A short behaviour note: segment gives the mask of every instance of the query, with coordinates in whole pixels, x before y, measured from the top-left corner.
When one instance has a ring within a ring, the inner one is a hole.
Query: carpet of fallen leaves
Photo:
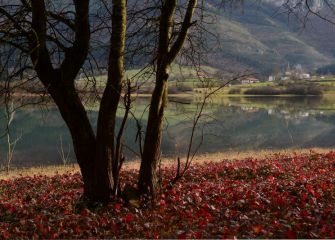
[[[82,189],[82,182],[79,174],[57,175],[53,177],[38,176],[32,177],[20,177],[14,180],[0,180],[0,239],[9,238],[52,238],[196,238],[335,238],[335,151],[325,154],[294,155],[290,157],[281,155],[275,155],[267,159],[249,159],[193,165],[184,179],[176,184],[174,188],[168,188],[168,181],[174,173],[173,168],[167,168],[163,170],[162,192],[154,206],[143,206],[139,208],[128,206],[120,199],[103,206],[98,204],[88,207],[81,201]],[[137,175],[136,171],[125,171],[123,175],[123,183],[135,184]]]

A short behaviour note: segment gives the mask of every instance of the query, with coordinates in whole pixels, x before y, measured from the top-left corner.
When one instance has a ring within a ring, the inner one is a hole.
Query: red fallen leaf
[[[327,231],[327,227],[325,226],[323,226],[321,230],[321,233],[326,233]]]
[[[304,203],[308,197],[308,195],[304,192],[303,194],[302,192],[301,199]]]
[[[109,222],[109,219],[103,216],[100,218],[100,224],[103,226],[107,226]]]
[[[312,185],[308,184],[306,184],[305,188],[306,188],[308,192],[314,196],[315,196],[315,192]]]
[[[295,229],[299,231],[300,229],[301,231],[302,227],[300,223],[296,223],[294,226]]]
[[[275,166],[279,172],[282,172],[283,171],[282,166],[278,163],[274,163]]]
[[[272,226],[276,227],[280,227],[281,225],[281,223],[279,221],[275,220],[272,222]]]
[[[324,210],[323,208],[323,216],[325,216],[325,217],[329,215],[332,211],[334,209],[329,208],[325,208]]]
[[[202,232],[200,231],[196,232],[193,234],[193,236],[196,240],[197,239],[201,239],[202,237]]]
[[[134,218],[132,214],[130,213],[128,213],[124,218],[127,223],[129,223],[134,220],[132,219]]]
[[[326,183],[321,183],[321,188],[323,191],[328,190],[330,186]]]
[[[284,199],[280,196],[276,198],[276,201],[277,205],[281,206],[285,205],[285,203]]]
[[[76,226],[74,230],[75,233],[77,234],[81,233],[81,228],[78,226]]]
[[[119,226],[113,219],[110,223],[111,229],[114,231],[118,231],[119,230]]]
[[[81,211],[81,215],[85,217],[87,217],[89,215],[90,211],[86,208],[85,208]]]
[[[201,220],[198,224],[199,228],[200,226],[201,228],[206,226],[208,221],[206,220]]]
[[[58,233],[54,233],[51,235],[51,239],[58,239],[59,237],[58,238]]]
[[[165,206],[166,204],[165,200],[161,199],[159,203],[160,206]]]
[[[170,196],[173,195],[171,196],[177,195],[176,189],[174,188],[170,190],[169,189],[169,194]]]
[[[122,204],[118,203],[114,205],[114,208],[116,211],[120,211],[121,207],[121,205]]]
[[[291,230],[287,230],[284,234],[285,238],[292,239],[298,238],[297,237],[296,232],[295,232]]]
[[[304,210],[300,212],[300,216],[302,217],[306,217],[310,215],[308,212],[309,211]]]
[[[51,229],[50,226],[48,226],[44,227],[41,223],[38,223],[37,225],[37,229],[40,230],[38,231],[44,234],[48,233],[48,231],[49,233]]]
[[[43,229],[44,229],[42,224],[40,223],[39,223],[36,225],[39,232],[40,230],[42,233]]]
[[[178,239],[187,239],[187,234],[188,233],[184,232],[180,234],[178,234]]]
[[[255,234],[257,234],[261,233],[261,232],[263,229],[264,228],[260,225],[256,225],[252,227],[253,230]]]
[[[27,221],[24,219],[22,219],[19,221],[21,225],[25,225]]]
[[[10,204],[5,203],[7,204],[2,204],[3,207],[11,214],[13,214],[15,211],[15,207]]]
[[[70,215],[72,213],[67,209],[66,208],[63,212],[64,215]]]
[[[7,231],[3,230],[2,235],[4,238],[5,239],[6,239],[10,238],[11,234]]]

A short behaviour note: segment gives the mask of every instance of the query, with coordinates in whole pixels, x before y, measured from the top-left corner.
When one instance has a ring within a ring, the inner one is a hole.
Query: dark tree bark
[[[167,102],[167,83],[169,76],[169,68],[182,48],[186,38],[188,31],[192,24],[192,20],[197,3],[197,0],[189,0],[187,3],[187,9],[178,35],[174,43],[170,46],[172,30],[173,30],[174,18],[177,2],[177,0],[165,0],[161,8],[161,12],[159,26],[159,38],[156,68],[157,70],[155,88],[152,95],[146,132],[142,158],[141,163],[138,187],[141,193],[150,195],[154,198],[158,189],[157,172],[157,167],[160,157],[164,112]]]
[[[122,136],[125,120],[117,135],[115,130],[116,112],[119,104],[124,76],[124,55],[126,28],[126,0],[112,0],[112,30],[110,44],[108,80],[101,102],[98,120],[97,136],[95,136],[83,104],[75,87],[75,78],[83,65],[88,55],[90,35],[89,18],[89,0],[73,0],[75,18],[63,18],[62,14],[46,11],[45,0],[37,0],[29,1],[21,0],[22,7],[26,8],[27,16],[32,13],[31,26],[27,25],[30,19],[20,19],[18,23],[11,14],[11,8],[7,13],[5,8],[0,6],[0,17],[6,19],[5,24],[6,29],[0,28],[0,41],[30,55],[33,67],[41,81],[55,102],[70,131],[76,155],[84,179],[84,193],[90,200],[107,201],[111,194],[117,194],[119,178],[118,174],[122,163]],[[151,102],[139,179],[139,187],[143,193],[148,193],[154,196],[157,188],[156,168],[160,155],[160,149],[164,112],[167,100],[167,84],[170,66],[183,46],[198,0],[189,0],[183,4],[187,5],[184,18],[176,38],[172,36],[177,0],[163,0],[159,25],[159,39],[156,62],[156,83]],[[74,36],[62,42],[57,35],[50,35],[52,26],[47,18],[54,18],[68,28],[65,32],[72,31]],[[62,51],[59,55],[62,59],[61,64],[56,66],[51,60],[56,49]],[[16,31],[6,31],[7,27]],[[55,47],[50,49],[50,41]],[[8,3],[9,9],[13,6]]]
[[[90,198],[95,191],[93,183],[93,174],[95,150],[95,137],[84,107],[79,97],[74,85],[75,78],[87,57],[89,45],[90,33],[88,16],[89,4],[89,0],[81,0],[74,1],[76,13],[75,26],[75,40],[72,46],[65,51],[65,57],[61,66],[57,69],[53,67],[50,58],[50,54],[46,46],[47,26],[46,10],[44,0],[35,0],[31,1],[32,17],[32,30],[29,38],[31,51],[30,57],[39,78],[44,85],[56,104],[71,133],[74,149],[83,178],[84,184],[84,195]]]
[[[97,150],[96,159],[98,167],[95,170],[95,178],[96,184],[101,186],[101,192],[96,192],[98,198],[106,198],[105,194],[114,190],[114,194],[117,194],[119,175],[119,169],[121,162],[121,151],[119,141],[115,142],[116,135],[115,133],[116,115],[122,89],[122,84],[124,80],[124,55],[126,26],[126,0],[113,0],[112,25],[112,32],[110,42],[109,67],[107,84],[101,102],[98,120],[97,137],[97,141],[96,146]]]
[[[88,19],[88,1],[75,1],[76,14],[75,28],[76,34],[76,38],[72,48],[65,52],[65,59],[59,69],[53,69],[45,42],[46,36],[46,22],[44,0],[39,0],[32,3],[33,13],[33,28],[37,36],[33,45],[34,49],[32,56],[32,60],[35,64],[35,69],[39,77],[54,100],[71,132],[77,160],[80,166],[83,177],[85,189],[85,195],[90,199],[94,201],[108,201],[113,189],[117,189],[118,175],[121,156],[120,149],[115,149],[115,132],[116,114],[122,88],[122,84],[124,72],[123,60],[125,40],[126,24],[126,0],[113,0],[112,27],[110,46],[108,80],[101,102],[98,121],[97,135],[96,139],[90,124],[85,110],[74,87],[74,80],[77,74],[87,57],[89,44],[90,35]]]
[[[101,102],[98,120],[97,135],[95,139],[94,134],[83,105],[79,98],[74,86],[74,81],[77,74],[87,57],[89,44],[90,35],[88,17],[88,1],[79,0],[75,1],[76,14],[75,26],[76,38],[72,48],[68,49],[65,53],[65,59],[59,69],[54,69],[51,63],[49,54],[45,43],[46,35],[46,22],[44,0],[38,0],[32,2],[33,14],[33,28],[37,36],[33,45],[32,60],[35,64],[35,69],[40,79],[47,88],[59,109],[66,123],[70,130],[76,155],[83,177],[85,189],[85,194],[90,200],[97,201],[108,201],[112,193],[117,194],[119,173],[122,155],[121,154],[120,144],[115,144],[115,133],[116,113],[120,99],[124,74],[124,52],[126,28],[126,0],[113,0],[112,21],[112,30],[110,43],[109,66],[107,84]]]
[[[21,50],[29,53],[34,70],[57,106],[70,131],[77,160],[80,167],[84,183],[84,195],[93,201],[108,201],[111,195],[117,193],[119,172],[122,158],[120,141],[122,137],[121,131],[115,145],[115,133],[116,113],[120,99],[124,72],[124,51],[126,27],[126,0],[112,0],[112,30],[110,44],[108,79],[106,88],[104,92],[100,107],[98,122],[97,136],[96,137],[88,118],[87,113],[75,87],[75,78],[83,65],[88,55],[90,37],[89,14],[89,0],[74,0],[75,14],[74,22],[59,15],[46,11],[45,0],[35,0],[30,2],[22,1],[22,10],[25,6],[32,14],[31,29],[27,31],[7,12],[1,7],[0,12],[8,18],[9,25],[13,25],[17,31],[17,36],[24,36],[29,44],[28,49],[20,46]],[[74,32],[74,39],[70,47],[65,47],[58,39],[53,39],[54,43],[63,51],[63,59],[59,67],[55,67],[51,60],[52,53],[48,49],[48,42],[51,37],[48,33],[48,16],[55,18]],[[5,36],[1,40],[6,42],[9,32],[4,32]],[[15,47],[15,40],[8,43]]]

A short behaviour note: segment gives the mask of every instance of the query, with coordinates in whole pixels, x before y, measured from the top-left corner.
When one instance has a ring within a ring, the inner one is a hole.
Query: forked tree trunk
[[[112,31],[110,43],[109,66],[107,84],[101,101],[98,121],[96,150],[97,148],[96,156],[95,183],[102,188],[100,192],[95,192],[100,199],[108,199],[107,192],[109,192],[109,195],[117,193],[119,179],[119,169],[121,162],[120,150],[115,147],[120,145],[115,143],[116,133],[115,134],[116,116],[122,90],[122,85],[124,78],[124,55],[126,26],[126,0],[113,0],[112,23]]]
[[[158,185],[157,172],[157,167],[160,157],[164,111],[167,99],[167,86],[169,62],[168,63],[169,44],[172,32],[173,22],[173,18],[176,7],[177,0],[164,0],[161,8],[161,12],[159,30],[159,37],[157,59],[156,67],[157,67],[155,87],[152,95],[151,100],[144,144],[139,176],[138,187],[141,194],[146,194],[155,197]]]
[[[31,12],[31,29],[27,30],[29,25],[27,21],[22,28],[19,22],[17,25],[12,15],[16,12],[7,12],[4,16],[29,44],[28,50],[13,42],[13,46],[29,54],[35,71],[57,106],[71,133],[74,149],[83,178],[85,196],[94,201],[105,201],[109,199],[112,189],[117,187],[121,156],[120,152],[121,144],[115,144],[115,131],[116,113],[120,98],[124,71],[123,63],[126,26],[126,0],[113,0],[111,45],[110,49],[108,81],[102,100],[99,114],[97,134],[96,138],[85,109],[75,88],[75,79],[86,59],[88,54],[90,37],[89,14],[89,0],[73,0],[74,10],[75,18],[60,14],[47,12],[46,5],[47,0],[33,0],[29,1],[18,1],[18,6],[23,5]],[[50,16],[57,19],[56,23],[68,28],[65,37],[69,36],[64,47],[63,40],[58,39],[59,34],[63,37],[62,33],[47,36],[58,27],[47,21]],[[51,60],[56,51],[52,49],[53,53],[49,52],[50,41],[56,44],[60,52],[59,56],[63,57],[60,67],[56,67]],[[121,139],[123,134],[119,133],[117,139]],[[70,34],[73,30],[74,36]],[[29,17],[24,20],[29,21]],[[16,33],[12,35],[16,37]]]
[[[171,38],[173,27],[173,21],[176,8],[177,0],[164,0],[161,8],[161,12],[159,30],[159,39],[156,68],[156,82],[154,91],[152,95],[146,132],[142,159],[141,160],[141,164],[138,185],[139,190],[142,194],[146,194],[150,195],[154,198],[158,189],[157,166],[161,156],[161,146],[164,112],[167,101],[167,81],[169,77],[168,73],[170,66],[180,51],[185,41],[189,29],[192,24],[191,22],[193,17],[195,8],[197,4],[197,0],[188,0],[185,15],[180,30],[176,39],[171,47]]]
[[[70,131],[76,156],[82,175],[84,183],[84,195],[92,201],[104,201],[106,196],[110,195],[110,189],[105,187],[105,183],[96,178],[95,169],[99,169],[102,176],[110,175],[110,169],[106,168],[107,158],[96,161],[96,139],[91,125],[87,116],[87,113],[79,97],[74,85],[75,79],[86,58],[88,53],[90,34],[88,14],[89,12],[89,0],[78,0],[74,1],[76,13],[75,24],[75,40],[72,47],[65,50],[64,59],[60,68],[55,69],[52,64],[46,42],[47,36],[47,23],[45,3],[44,0],[35,0],[31,1],[32,13],[32,25],[33,33],[30,38],[31,51],[30,55],[36,72],[39,78],[53,99],[58,108]]]

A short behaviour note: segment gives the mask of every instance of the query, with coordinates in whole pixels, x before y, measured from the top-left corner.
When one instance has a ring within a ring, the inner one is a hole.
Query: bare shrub
[[[266,86],[268,87],[260,87],[249,89],[247,89],[244,93],[244,94],[249,95],[278,95],[282,94],[282,91],[278,89],[272,87]]]
[[[241,89],[237,88],[232,88],[234,89],[229,90],[228,94],[241,94]]]

